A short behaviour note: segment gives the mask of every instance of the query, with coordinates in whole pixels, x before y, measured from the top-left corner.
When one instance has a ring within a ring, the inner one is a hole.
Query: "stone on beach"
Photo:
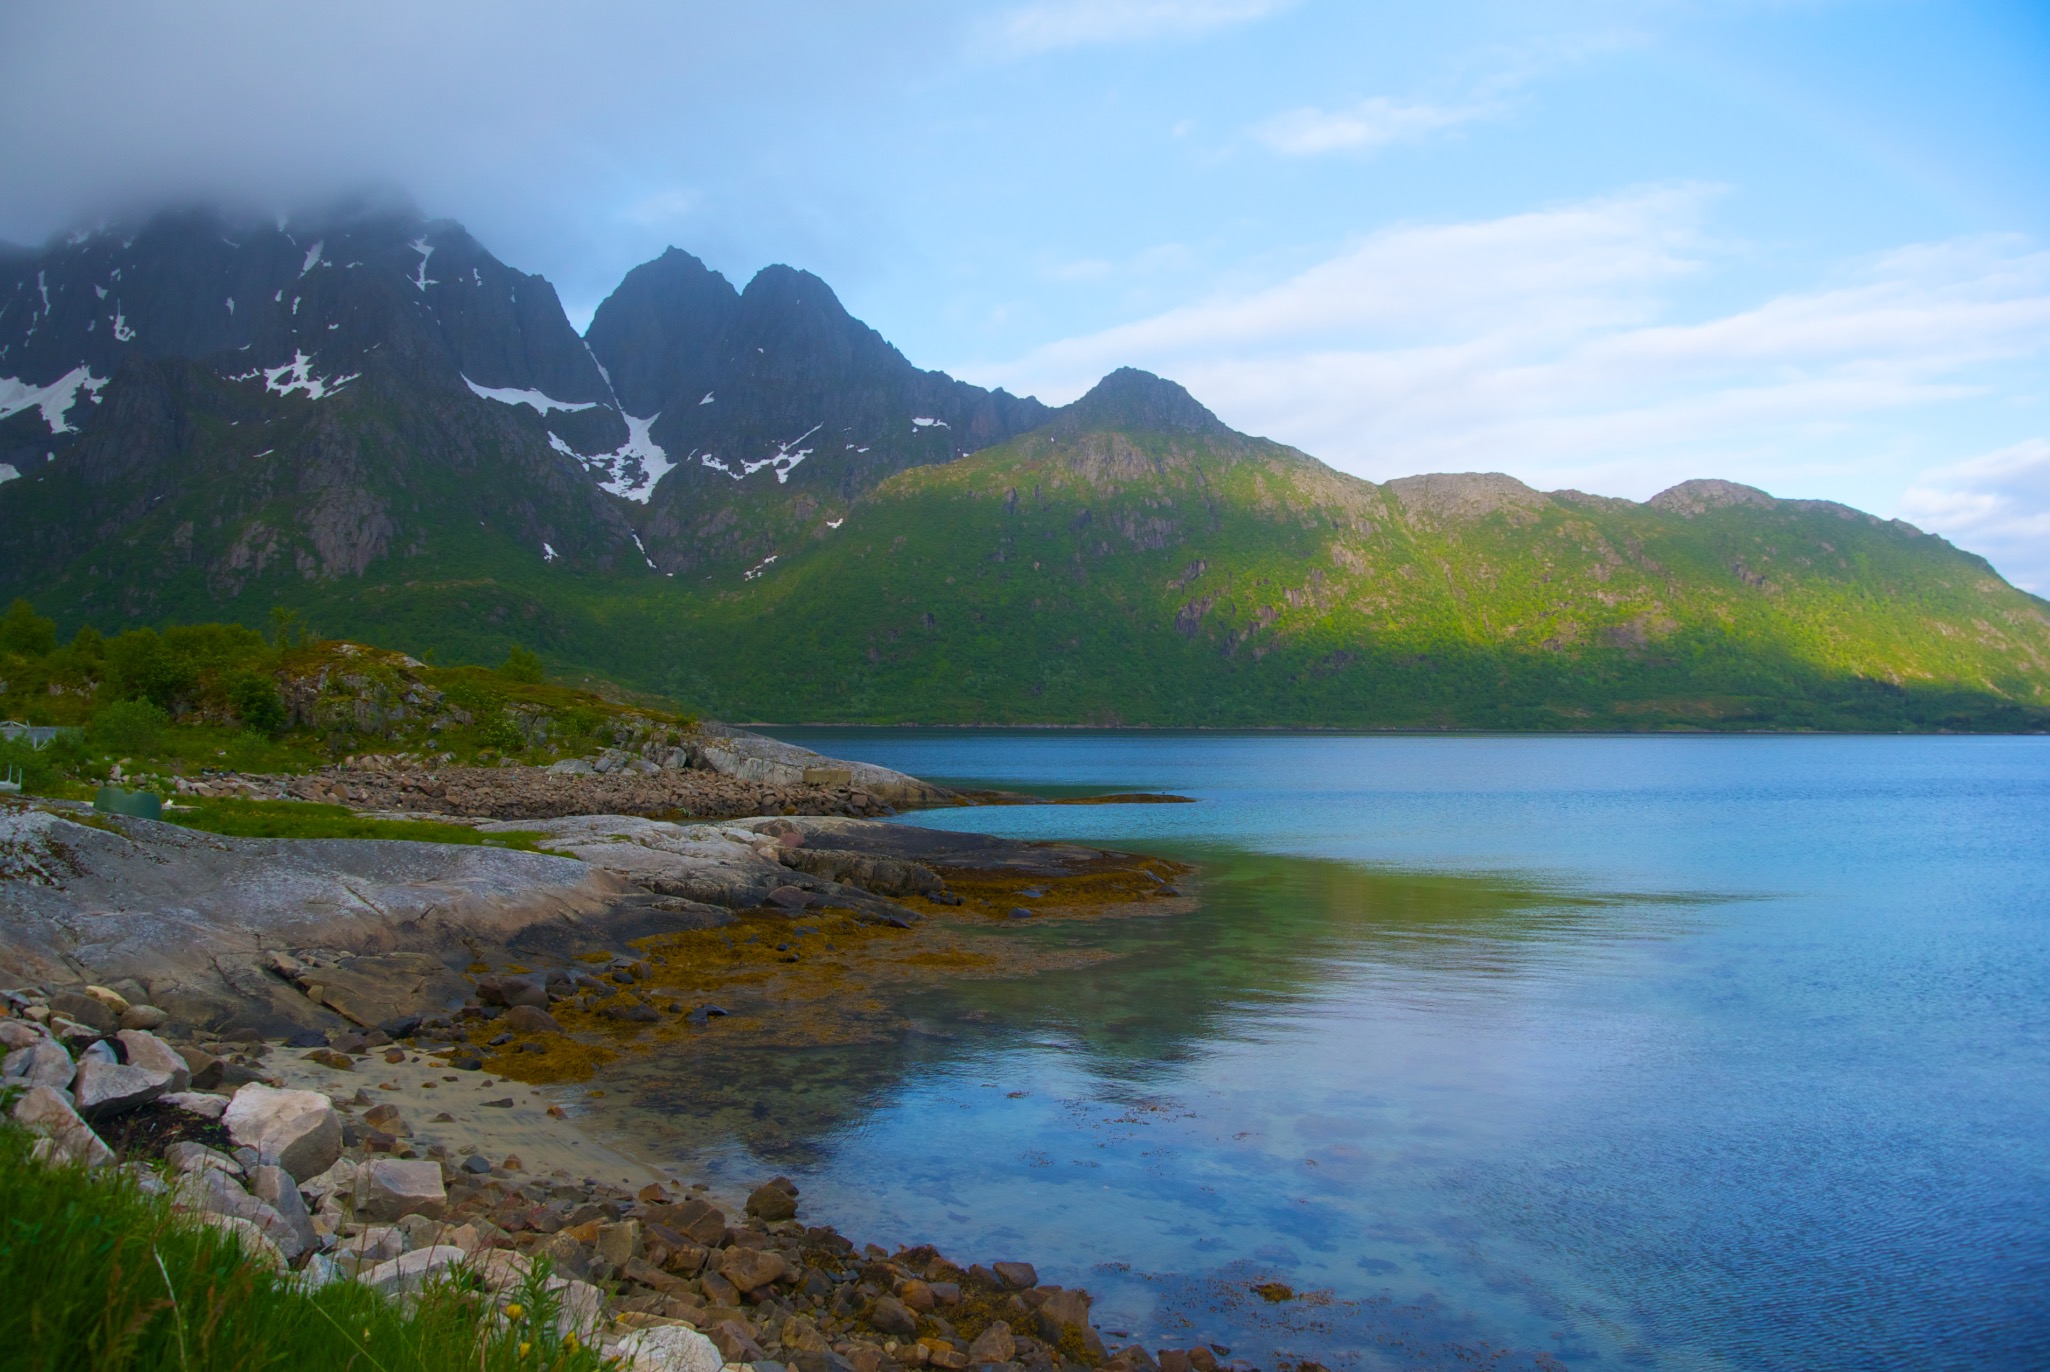
[[[160,1037],[142,1028],[126,1028],[114,1036],[121,1043],[125,1060],[129,1065],[143,1067],[167,1074],[170,1080],[166,1088],[166,1094],[185,1092],[190,1083],[191,1073],[187,1061]]]
[[[782,1256],[774,1251],[735,1246],[723,1250],[719,1260],[719,1272],[741,1293],[749,1293],[776,1282],[789,1274],[789,1268]]]
[[[788,1179],[780,1177],[761,1186],[749,1195],[745,1203],[746,1213],[768,1223],[793,1219],[797,1212],[797,1189]]]
[[[276,1272],[283,1273],[288,1270],[288,1264],[283,1254],[257,1224],[240,1217],[216,1213],[203,1213],[195,1217],[202,1223],[228,1234],[240,1247],[245,1255],[258,1261]]]
[[[141,1066],[110,1062],[89,1055],[79,1063],[72,1089],[78,1112],[89,1120],[123,1113],[154,1101],[168,1089],[172,1080],[170,1073]]]
[[[67,1092],[78,1068],[69,1053],[59,1042],[43,1037],[24,1048],[17,1049],[7,1055],[0,1070],[9,1082],[48,1087],[54,1090]]]
[[[312,1177],[325,1171],[339,1158],[342,1145],[340,1120],[329,1098],[319,1092],[275,1089],[256,1082],[239,1087],[221,1119],[235,1143],[255,1149],[261,1162],[282,1167],[296,1177]]]
[[[357,1206],[369,1219],[390,1222],[410,1214],[423,1214],[435,1219],[442,1214],[446,1204],[446,1195],[439,1163],[429,1160],[376,1159],[365,1163],[358,1171],[355,1181]]]
[[[16,1123],[43,1137],[36,1147],[37,1155],[97,1168],[113,1162],[113,1153],[63,1096],[49,1086],[37,1084],[28,1088],[13,1106],[13,1117]]]
[[[607,1356],[618,1359],[619,1372],[720,1372],[725,1360],[722,1350],[701,1332],[683,1325],[668,1325],[635,1331],[606,1348]]]
[[[546,1010],[530,1004],[517,1004],[508,1009],[500,1021],[509,1030],[516,1033],[542,1033],[561,1034],[561,1025]]]
[[[467,1255],[460,1246],[439,1244],[407,1252],[360,1273],[356,1279],[365,1286],[389,1296],[416,1290],[438,1274],[466,1259]]]

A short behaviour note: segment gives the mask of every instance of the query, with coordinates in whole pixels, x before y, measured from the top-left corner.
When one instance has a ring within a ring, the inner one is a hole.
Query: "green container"
[[[155,793],[146,791],[130,793],[114,786],[106,786],[98,790],[93,807],[97,812],[158,820],[162,819],[162,801]]]

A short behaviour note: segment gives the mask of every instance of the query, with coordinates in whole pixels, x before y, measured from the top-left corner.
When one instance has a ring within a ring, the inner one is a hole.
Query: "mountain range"
[[[778,721],[1560,728],[2040,728],[2050,725],[2050,607],[1942,539],[1827,502],[1783,500],[1726,481],[1689,481],[1642,503],[1568,491],[1541,493],[1501,474],[1437,474],[1370,484],[1279,444],[1233,432],[1175,383],[1127,368],[1062,409],[916,368],[809,273],[769,266],[740,288],[676,248],[628,273],[579,336],[547,281],[502,264],[458,225],[385,206],[291,221],[248,221],[197,208],[0,254],[0,594],[100,630],[199,617],[261,622],[275,604],[302,609],[318,629],[476,661],[525,642],[561,671],[600,673],[729,718]]]

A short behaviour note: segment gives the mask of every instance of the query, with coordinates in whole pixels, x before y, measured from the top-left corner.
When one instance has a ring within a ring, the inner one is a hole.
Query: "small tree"
[[[252,672],[236,677],[229,686],[229,698],[236,717],[244,727],[274,738],[284,731],[288,718],[285,705],[274,682],[267,676]]]
[[[153,752],[169,719],[163,710],[148,700],[127,700],[117,702],[98,711],[89,725],[89,735],[96,746],[110,753],[129,755],[146,755]]]
[[[516,643],[498,670],[499,674],[509,680],[530,684],[538,684],[544,680],[543,663],[538,654]]]
[[[0,651],[35,657],[44,656],[54,650],[56,643],[56,627],[54,621],[37,614],[27,600],[18,598],[12,602],[4,616],[0,616]]]

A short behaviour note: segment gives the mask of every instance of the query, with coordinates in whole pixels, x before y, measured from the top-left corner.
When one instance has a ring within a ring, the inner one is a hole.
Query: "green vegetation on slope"
[[[484,834],[466,825],[433,821],[380,819],[363,816],[345,806],[315,802],[206,798],[181,800],[163,815],[167,821],[206,832],[235,837],[312,839],[323,838],[397,840],[511,848],[535,852],[536,832],[524,831]]]
[[[130,1179],[30,1161],[31,1138],[21,1128],[0,1126],[0,1290],[0,1344],[7,1366],[41,1372],[63,1369],[274,1369],[284,1372],[377,1368],[445,1372],[596,1372],[602,1362],[595,1350],[568,1344],[555,1333],[535,1280],[519,1320],[497,1320],[492,1298],[458,1273],[401,1307],[356,1282],[338,1281],[309,1291],[249,1258],[227,1233],[173,1213],[164,1199],[147,1196]]]
[[[1981,560],[1908,528],[1821,503],[1720,504],[1681,511],[1573,495],[1545,497],[1505,478],[1420,478],[1379,487],[1335,473],[1290,450],[1236,436],[1051,431],[887,482],[834,533],[794,552],[744,592],[697,597],[675,612],[690,643],[715,647],[724,674],[671,676],[668,688],[721,715],[786,720],[1410,727],[2019,729],[2050,727],[2050,606],[2003,583]]]
[[[1564,492],[1544,496],[1504,477],[1423,477],[1376,485],[1338,474],[1300,453],[1207,423],[1155,425],[1100,413],[1088,424],[1071,417],[967,459],[904,471],[845,507],[825,508],[766,565],[695,567],[674,579],[586,564],[548,564],[472,520],[437,533],[432,553],[393,555],[342,575],[308,576],[277,561],[226,583],[197,562],[154,581],[142,617],[222,615],[260,624],[275,604],[293,605],[328,633],[494,662],[524,642],[558,672],[622,681],[728,720],[1408,728],[2030,730],[2050,727],[2050,608],[1939,538],[1823,502],[1785,501],[1705,482],[1648,505]],[[70,623],[107,622],[108,596],[75,569],[52,581],[47,603]],[[506,690],[507,674],[466,669]]]
[[[0,618],[0,718],[63,731],[40,748],[26,739],[0,740],[0,772],[18,768],[29,791],[82,798],[111,777],[165,791],[172,777],[209,771],[305,772],[360,752],[405,752],[463,765],[512,761],[541,763],[655,737],[678,741],[692,722],[669,711],[542,680],[539,657],[516,645],[498,670],[472,666],[438,668],[398,653],[341,641],[309,641],[291,612],[275,613],[269,638],[243,625],[218,623],[132,629],[107,638],[88,626],[60,645],[55,623],[18,600]],[[312,806],[245,812],[221,801],[214,823],[296,825],[273,836],[398,836],[341,833]],[[464,829],[440,841],[478,841]],[[247,827],[215,831],[255,834]]]

